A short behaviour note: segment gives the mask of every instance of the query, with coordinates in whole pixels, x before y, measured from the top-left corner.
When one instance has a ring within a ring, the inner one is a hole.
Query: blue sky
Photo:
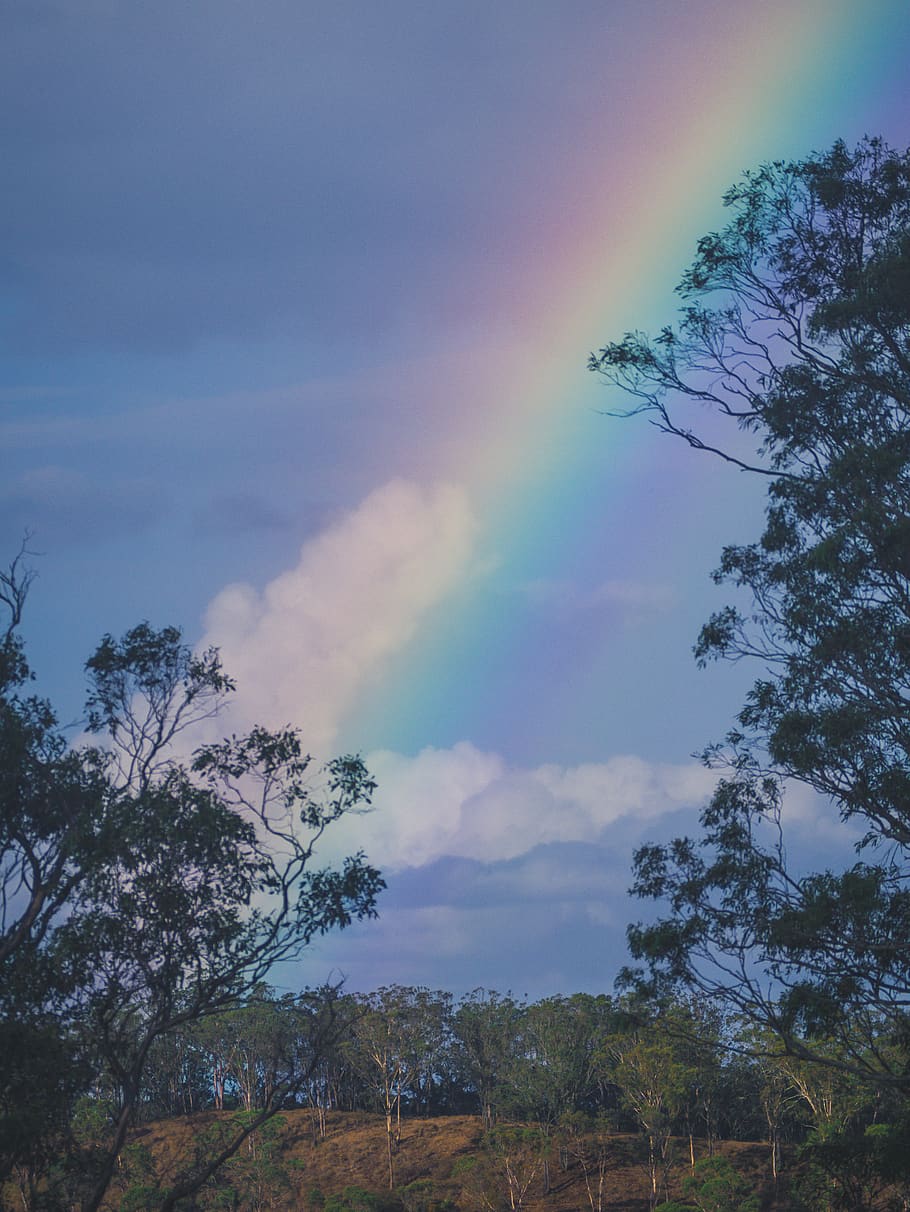
[[[322,943],[284,982],[319,980],[331,968],[362,989],[397,980],[465,990],[478,984],[537,994],[608,988],[623,957],[631,849],[644,840],[691,828],[711,782],[690,755],[726,729],[748,681],[747,669],[696,672],[690,653],[700,623],[722,600],[708,578],[724,542],[748,538],[761,522],[760,486],[641,427],[604,418],[605,390],[584,368],[589,349],[627,327],[654,327],[672,315],[673,287],[698,235],[721,222],[720,193],[746,166],[875,132],[907,145],[910,15],[902,4],[712,2],[338,3],[52,3],[0,2],[0,134],[6,186],[0,195],[0,544],[12,555],[26,529],[40,558],[24,631],[39,679],[67,722],[80,718],[82,664],[101,634],[139,621],[180,622],[191,642],[218,642],[241,684],[232,724],[298,722],[314,752],[364,751],[381,782],[376,811],[341,830],[326,857],[363,845],[388,875],[381,920]],[[794,796],[793,834],[834,855],[840,843],[822,805]]]

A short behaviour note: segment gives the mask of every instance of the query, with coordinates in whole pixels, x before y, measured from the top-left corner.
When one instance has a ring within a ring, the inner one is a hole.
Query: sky
[[[532,996],[609,989],[625,958],[625,925],[650,911],[627,897],[635,846],[694,829],[712,779],[692,756],[729,727],[751,675],[744,667],[696,670],[691,651],[701,623],[728,599],[709,579],[723,545],[758,535],[762,484],[635,421],[605,416],[623,402],[586,369],[587,353],[630,329],[655,330],[674,316],[674,289],[700,235],[723,224],[722,192],[747,168],[878,133],[898,148],[910,144],[910,10],[902,0],[486,0],[331,0],[0,1],[0,549],[12,557],[27,530],[37,572],[23,630],[40,685],[78,735],[85,660],[101,636],[138,623],[179,624],[191,644],[218,644],[239,688],[225,727],[297,725],[316,759],[359,751],[380,783],[373,812],[342,822],[321,852],[325,862],[362,847],[387,877],[378,919],[324,939],[278,979],[288,988],[342,974],[354,990],[398,982],[464,991],[480,986]],[[825,806],[795,793],[787,807],[795,852],[834,861],[844,841]]]

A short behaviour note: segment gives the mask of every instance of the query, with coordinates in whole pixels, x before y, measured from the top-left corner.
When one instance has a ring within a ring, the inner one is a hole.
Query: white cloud
[[[649,763],[636,756],[618,755],[603,763],[589,763],[571,767],[544,764],[535,774],[551,792],[556,801],[575,805],[600,827],[626,815],[634,815],[640,819],[650,819],[688,805],[699,804],[709,795],[718,777],[698,763],[675,764]]]
[[[468,742],[460,742],[450,749],[425,749],[413,758],[387,751],[369,754],[367,765],[379,784],[374,811],[345,825],[345,832],[356,837],[356,845],[365,847],[373,860],[380,856],[382,864],[399,866],[425,863],[445,854],[462,855],[466,853],[461,836],[464,807],[506,777],[506,767],[502,758],[495,754],[483,752]]]
[[[427,748],[412,758],[384,751],[369,755],[366,762],[380,783],[373,812],[338,824],[331,843],[340,850],[362,847],[384,871],[425,864],[446,855],[490,862],[515,858],[542,844],[553,842],[589,842],[600,838],[606,828],[624,817],[644,821],[687,807],[701,806],[717,778],[698,764],[676,765],[650,764],[636,757],[616,756],[606,761],[569,767],[545,765],[532,769],[511,769],[500,755],[483,751],[465,741],[447,750]]]
[[[376,490],[355,509],[302,546],[297,566],[277,577],[260,593],[248,584],[232,584],[220,592],[208,608],[203,646],[216,644],[238,685],[237,701],[230,710],[232,727],[255,721],[275,728],[291,722],[301,729],[306,747],[324,758],[330,755],[338,727],[363,688],[378,675],[387,659],[410,640],[424,616],[470,573],[476,526],[465,492],[449,484],[427,489],[398,479]]]

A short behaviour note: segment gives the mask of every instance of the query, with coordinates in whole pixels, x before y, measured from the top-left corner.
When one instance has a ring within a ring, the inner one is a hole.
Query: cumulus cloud
[[[244,583],[229,585],[209,604],[203,645],[217,645],[240,690],[231,715],[231,726],[240,727],[253,721],[275,727],[290,723],[301,728],[307,747],[322,758],[330,755],[340,723],[362,690],[378,675],[387,659],[411,639],[425,615],[470,573],[476,526],[465,492],[452,485],[429,488],[398,480],[377,489],[358,506],[303,545],[297,565],[270,582],[261,592]]]
[[[610,827],[627,817],[642,823],[683,808],[697,808],[709,794],[717,777],[696,763],[682,765],[652,764],[634,756],[615,756],[603,762],[567,767],[549,764],[527,769],[511,768],[500,755],[483,751],[465,740],[449,749],[426,748],[414,757],[383,751],[370,754],[367,760],[380,785],[373,812],[340,824],[332,841],[341,847],[363,847],[385,871],[430,863],[444,856],[492,862],[517,858],[543,843],[594,842]]]

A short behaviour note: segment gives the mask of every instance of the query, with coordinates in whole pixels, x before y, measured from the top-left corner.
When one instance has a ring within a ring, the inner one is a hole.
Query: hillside
[[[591,1138],[580,1138],[568,1149],[553,1148],[549,1160],[550,1192],[544,1195],[545,1173],[535,1134],[508,1128],[498,1151],[484,1148],[481,1122],[477,1117],[457,1116],[403,1121],[400,1142],[393,1156],[395,1191],[389,1192],[385,1127],[383,1117],[361,1113],[331,1113],[327,1119],[325,1139],[316,1139],[311,1113],[301,1110],[283,1113],[280,1124],[238,1155],[218,1185],[200,1201],[207,1206],[316,1212],[347,1188],[358,1187],[379,1197],[374,1202],[352,1197],[333,1206],[355,1212],[397,1208],[409,1212],[473,1211],[484,1208],[511,1207],[527,1183],[521,1206],[532,1212],[580,1212],[591,1208],[581,1156],[587,1149],[588,1175],[596,1210],[598,1175]],[[601,1212],[645,1212],[649,1206],[647,1172],[640,1137],[616,1134],[602,1140],[604,1163]],[[131,1156],[140,1158],[144,1148],[150,1150],[167,1175],[172,1174],[232,1115],[207,1112],[195,1116],[153,1123],[138,1130]],[[763,1196],[763,1208],[775,1208],[767,1179],[767,1149],[759,1144],[722,1143],[718,1148]],[[688,1173],[688,1142],[676,1141],[670,1183],[670,1196],[679,1196],[681,1179]],[[122,1184],[110,1207],[116,1208],[129,1185],[128,1170],[134,1169],[132,1197],[125,1202],[136,1209],[140,1204],[141,1177],[135,1170],[135,1160],[127,1163]],[[704,1156],[704,1146],[696,1141],[696,1156]]]

